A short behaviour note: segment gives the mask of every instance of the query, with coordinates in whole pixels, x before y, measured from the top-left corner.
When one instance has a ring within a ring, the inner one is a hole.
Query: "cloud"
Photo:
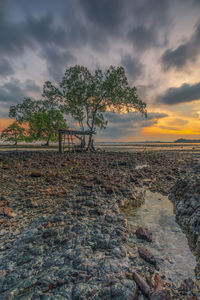
[[[33,46],[31,42],[31,40],[27,30],[26,22],[22,21],[18,22],[13,22],[7,17],[7,11],[8,10],[4,9],[0,12],[0,42],[1,40],[0,47],[0,55],[3,56],[7,57],[11,57],[15,55],[22,55],[25,49],[25,47],[29,46],[29,47]]]
[[[89,43],[93,39],[96,41],[103,36],[104,38],[104,47],[107,42],[107,38],[109,35],[109,39],[119,39],[122,41],[131,42],[137,50],[145,51],[149,48],[160,45],[160,39],[166,42],[166,36],[165,32],[171,24],[171,20],[169,12],[169,0],[164,0],[159,2],[155,0],[151,0],[137,1],[127,0],[125,6],[123,0],[104,0],[100,1],[96,0],[91,1],[87,0],[83,1],[79,0],[79,4],[84,16],[84,25],[87,26],[88,38]],[[98,30],[98,35],[96,37],[92,34]],[[163,33],[160,35],[160,30]]]
[[[56,47],[46,47],[44,52],[43,53],[44,58],[46,59],[48,71],[50,75],[55,81],[60,82],[66,68],[70,66],[70,64],[75,63],[76,61],[75,57],[73,55],[70,51],[66,50],[62,51],[60,48],[55,46]]]
[[[66,40],[66,33],[64,28],[55,24],[55,17],[51,14],[46,14],[46,15],[39,17],[28,16],[26,20],[27,29],[28,33],[33,40],[43,47],[47,44],[52,46],[56,45],[65,46]]]
[[[65,26],[61,26],[55,23],[55,17],[49,13],[42,16],[36,17],[29,14],[25,15],[22,20],[14,21],[10,18],[7,17],[8,13],[6,5],[5,8],[0,14],[0,41],[1,39],[0,48],[0,54],[2,58],[2,61],[0,65],[0,72],[3,75],[10,75],[15,74],[8,60],[13,61],[11,60],[22,56],[26,50],[35,50],[45,61],[46,59],[48,69],[53,76],[55,78],[60,66],[65,64],[64,59],[66,59],[66,65],[69,60],[69,50],[66,50],[68,41]]]
[[[25,91],[30,92],[36,92],[40,93],[41,91],[41,90],[40,86],[37,85],[34,80],[27,79],[24,84],[24,87]]]
[[[68,1],[60,0],[56,2],[52,0],[41,1],[37,0],[27,5],[27,1],[21,0],[18,6],[14,1],[2,1],[0,15],[0,25],[1,29],[0,34],[0,55],[5,59],[15,59],[22,56],[26,51],[33,51],[46,61],[47,70],[51,78],[58,81],[63,74],[63,69],[79,60],[79,54],[85,48],[89,49],[91,55],[98,60],[98,55],[102,56],[110,50],[115,43],[119,44],[133,42],[137,49],[145,48],[146,49],[158,44],[158,37],[160,30],[163,32],[169,24],[168,0],[164,0],[159,3],[155,0],[151,0],[137,1],[127,0],[125,6],[123,0],[86,0]],[[142,66],[141,62],[126,56],[121,58],[124,62],[129,73],[134,76],[134,74],[141,74]],[[106,55],[104,60],[106,65]]]
[[[152,47],[154,47],[158,46],[158,36],[155,27],[147,28],[143,25],[139,25],[139,26],[132,29],[128,32],[128,37],[132,42],[135,48],[139,51],[145,51]]]
[[[187,63],[191,62],[195,62],[197,58],[200,54],[199,50],[200,48],[200,22],[199,22],[194,33],[188,41],[180,45],[175,49],[167,49],[164,53],[161,58],[161,61],[163,65],[165,71],[171,68],[182,69],[186,66]]]
[[[121,0],[57,0],[38,0],[32,1],[22,0],[18,1],[8,0],[0,0],[0,55],[2,59],[0,66],[0,73],[9,83],[0,85],[0,100],[9,103],[20,100],[29,93],[39,92],[39,87],[32,82],[21,83],[21,78],[30,78],[30,73],[38,82],[37,72],[41,80],[48,80],[60,81],[65,69],[73,64],[83,64],[90,68],[106,68],[112,63],[118,65],[123,64],[129,77],[134,80],[142,78],[142,84],[147,88],[139,91],[144,101],[150,102],[151,95],[158,90],[157,77],[162,80],[159,71],[159,66],[154,67],[156,72],[152,72],[158,47],[166,47],[169,31],[172,27],[172,20],[176,15],[177,7],[181,0],[170,1],[166,0],[161,1],[153,0],[126,0],[126,4]],[[191,13],[198,2],[197,0],[190,0],[189,6],[185,0],[182,8],[184,12],[189,8]],[[198,40],[199,25],[194,34],[185,44],[195,46]],[[13,82],[12,75],[19,79],[18,83]],[[154,51],[143,53],[154,47]],[[179,48],[169,49],[170,53]],[[196,57],[196,49],[192,58]]]
[[[95,25],[102,28],[102,30],[108,32],[112,34],[116,34],[120,29],[121,31],[121,26],[124,22],[125,6],[122,0],[100,0],[102,1],[97,0],[89,1],[91,0],[86,0],[82,1],[80,0],[79,3],[85,14],[87,21],[89,21]]]
[[[144,66],[141,64],[139,60],[134,57],[130,56],[132,55],[126,54],[128,55],[123,56],[121,62],[122,66],[126,67],[125,68],[125,69],[132,80],[134,80],[141,76],[143,73]]]
[[[187,102],[195,101],[200,99],[200,83],[197,83],[193,85],[187,84],[186,83],[179,87],[172,87],[167,89],[164,94],[157,96],[156,100],[157,102],[169,105],[173,105],[182,103]]]
[[[110,139],[119,139],[124,137],[133,136],[134,134],[138,134],[141,130],[142,128],[151,126],[158,123],[158,119],[163,118],[167,116],[167,114],[161,113],[149,113],[146,119],[144,116],[137,112],[132,112],[125,114],[121,114],[110,112],[105,112],[105,117],[108,121],[108,125],[106,129],[104,130],[99,131],[98,134],[101,138]]]
[[[22,101],[23,101],[24,98],[29,96],[31,92],[40,92],[40,87],[36,85],[36,83],[32,80],[27,80],[23,83],[21,82],[17,79],[12,77],[9,81],[1,85],[0,86],[0,104],[4,106],[4,107],[8,107],[11,105],[16,104]]]
[[[5,78],[6,77],[9,75],[13,75],[14,73],[14,71],[10,63],[7,59],[1,59],[0,62],[0,76]]]
[[[188,124],[189,121],[187,120],[175,118],[176,119],[174,119],[170,121],[168,121],[168,125],[177,126],[183,126],[187,124]]]
[[[4,84],[0,86],[0,101],[5,103],[10,104],[16,103],[21,100],[26,96],[23,89],[20,86],[20,81],[16,79],[12,78],[9,82],[5,83]]]

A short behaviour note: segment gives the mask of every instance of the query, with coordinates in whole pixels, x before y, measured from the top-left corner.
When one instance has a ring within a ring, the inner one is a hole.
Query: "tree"
[[[107,122],[104,118],[104,112],[108,110],[115,112],[123,112],[123,113],[135,110],[140,112],[146,116],[147,115],[146,104],[139,97],[136,92],[136,87],[130,87],[123,67],[116,67],[112,66],[104,72],[101,70],[96,70],[93,75],[86,67],[77,65],[68,69],[67,69],[60,85],[61,90],[57,89],[49,82],[46,83],[47,90],[52,95],[54,95],[54,99],[60,99],[61,106],[64,98],[64,103],[65,111],[71,114],[74,119],[78,121],[81,129],[85,131],[85,125],[87,126],[90,132],[89,141],[88,140],[87,150],[93,150],[93,135],[97,127],[101,129],[106,128]]]
[[[22,103],[15,106],[10,106],[9,117],[14,118],[21,124],[23,123],[27,123],[29,128],[29,136],[34,140],[46,140],[46,145],[49,145],[49,141],[55,141],[58,135],[57,132],[60,129],[66,129],[67,126],[62,113],[58,108],[58,105],[51,99],[45,99],[37,101],[29,98],[25,98]]]
[[[25,139],[25,128],[21,127],[17,122],[13,122],[12,124],[2,131],[1,135],[1,139],[5,140],[6,141],[10,141],[14,142],[14,145],[18,145],[16,144],[20,141],[24,141]]]
[[[29,122],[29,127],[30,125],[29,131],[31,136],[36,140],[40,139],[44,140],[45,138],[46,142],[45,146],[49,146],[49,142],[52,141],[56,141],[58,137],[58,130],[61,129],[67,129],[67,126],[62,113],[58,110],[48,110],[46,111],[42,109],[35,113],[34,113]]]

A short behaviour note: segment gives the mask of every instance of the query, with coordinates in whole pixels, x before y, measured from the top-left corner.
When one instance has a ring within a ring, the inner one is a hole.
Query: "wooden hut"
[[[81,150],[79,151],[85,150],[86,147],[85,138],[87,135],[88,137],[92,134],[90,133],[95,134],[95,132],[87,131],[69,130],[60,130],[58,131],[59,135],[59,153],[64,153],[65,151],[65,150],[70,151],[74,151]],[[74,140],[77,139],[81,142],[77,145]]]

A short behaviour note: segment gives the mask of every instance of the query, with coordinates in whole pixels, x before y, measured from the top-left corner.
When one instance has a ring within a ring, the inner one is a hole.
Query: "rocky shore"
[[[178,180],[176,184],[172,188],[170,192],[169,198],[174,204],[176,215],[177,220],[181,227],[188,237],[189,243],[193,252],[197,258],[197,264],[195,269],[197,278],[200,280],[200,165],[199,161],[195,164],[191,165],[190,172],[190,176]]]
[[[131,251],[126,246],[130,235],[125,217],[120,211],[122,207],[131,201],[133,206],[141,205],[141,197],[137,193],[137,187],[143,187],[167,195],[179,179],[191,175],[191,170],[199,161],[199,154],[170,152],[146,153],[68,153],[64,155],[52,152],[9,152],[0,154],[0,293],[0,299],[101,299],[146,299],[142,295],[130,274],[135,271],[148,280],[149,284],[153,286],[154,275],[159,273],[159,266],[145,261],[140,252],[136,243]],[[197,285],[188,288],[188,281],[185,288],[170,291],[174,299],[198,299]],[[193,231],[188,231],[189,236],[193,236]],[[170,289],[170,284],[166,283],[166,289]]]

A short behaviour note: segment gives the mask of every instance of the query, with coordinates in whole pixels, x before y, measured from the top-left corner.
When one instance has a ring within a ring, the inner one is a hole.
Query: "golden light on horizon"
[[[0,121],[0,132],[6,128],[14,122],[14,120],[12,119],[5,118],[1,118]]]

